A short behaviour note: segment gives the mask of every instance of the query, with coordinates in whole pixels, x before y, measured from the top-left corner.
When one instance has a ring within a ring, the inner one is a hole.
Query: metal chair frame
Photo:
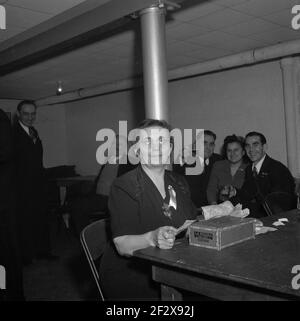
[[[106,227],[108,219],[102,219],[97,221],[90,224],[84,228],[80,234],[80,241],[84,251],[87,259],[95,281],[96,283],[99,294],[102,301],[105,301],[104,297],[103,292],[101,288],[100,281],[100,277],[97,269],[95,265],[95,260],[101,257],[104,251],[107,238]],[[89,237],[92,233],[95,237],[95,232],[99,233],[99,244],[91,243],[95,240],[89,240]]]

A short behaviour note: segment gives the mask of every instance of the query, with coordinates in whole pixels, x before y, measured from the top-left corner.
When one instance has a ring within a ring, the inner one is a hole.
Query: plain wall
[[[96,160],[96,152],[101,143],[96,141],[96,135],[99,130],[106,128],[112,129],[118,133],[119,120],[127,120],[128,130],[132,129],[140,120],[144,118],[144,114],[143,95],[140,89],[121,92],[73,102],[66,104],[67,134],[67,148],[69,164],[76,165],[76,171],[80,174],[84,175],[89,174],[96,174],[99,169],[99,165]]]
[[[37,116],[36,127],[38,131],[43,144],[44,152],[44,164],[45,168],[68,164],[67,145],[66,116],[65,105],[57,105],[55,106],[51,106],[39,107],[37,111]]]
[[[275,158],[286,164],[287,160],[284,106],[283,97],[282,76],[279,61],[251,66],[244,67],[183,80],[170,83],[169,98],[171,109],[171,121],[173,126],[181,128],[188,128],[211,129],[217,134],[216,151],[219,151],[225,136],[235,134],[243,136],[250,131],[259,131],[266,135],[270,156]]]
[[[19,101],[20,100],[6,99],[0,99],[0,107],[3,111],[8,112],[10,112],[12,116],[15,114],[16,108]]]

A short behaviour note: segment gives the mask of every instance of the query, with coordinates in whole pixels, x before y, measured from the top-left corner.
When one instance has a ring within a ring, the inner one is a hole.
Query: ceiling
[[[85,1],[83,0],[0,0],[0,4],[4,6],[6,10],[7,27],[5,31],[1,30],[0,33],[0,43],[18,34],[47,20],[64,11],[69,9]]]
[[[182,5],[181,9],[168,12],[166,25],[167,47],[167,61],[169,70],[253,49],[267,46],[300,38],[300,30],[296,31],[291,28],[291,8],[300,1],[294,0],[186,0]],[[142,66],[141,59],[139,35],[139,19],[129,21],[125,29],[118,30],[101,40],[78,49],[8,74],[0,77],[0,98],[31,99],[39,99],[56,94],[57,81],[62,81],[64,92],[95,86],[133,77],[140,75]],[[4,3],[7,13],[7,30],[0,30],[0,49],[5,48],[14,37],[31,28],[37,29],[39,25],[75,6],[88,1],[78,0],[0,0],[0,4]]]

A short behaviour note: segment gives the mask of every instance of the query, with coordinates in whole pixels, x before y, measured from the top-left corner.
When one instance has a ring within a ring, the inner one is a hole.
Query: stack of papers
[[[256,220],[255,229],[256,231],[256,235],[261,234],[268,233],[266,232],[276,231],[277,229],[277,228],[265,226],[263,226],[263,224],[260,220]],[[280,218],[271,225],[278,227],[279,226],[283,226],[286,224],[283,224],[289,222],[287,218]]]
[[[206,220],[217,217],[226,216],[232,216],[236,217],[243,218],[247,217],[250,213],[249,209],[242,209],[242,205],[238,203],[235,207],[230,201],[226,201],[220,204],[207,206],[202,207],[202,211],[205,219]]]
[[[186,220],[183,225],[179,227],[176,231],[176,235],[177,235],[186,229],[193,223],[197,220]]]
[[[288,222],[288,219],[286,218],[281,218],[279,219],[272,224],[275,226],[281,226],[279,225],[284,226],[285,224],[283,223]]]

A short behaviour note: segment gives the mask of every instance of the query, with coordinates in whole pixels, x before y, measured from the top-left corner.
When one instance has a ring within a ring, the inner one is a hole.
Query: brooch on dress
[[[171,185],[169,185],[168,188],[169,195],[170,197],[169,204],[163,203],[162,209],[165,216],[170,218],[171,220],[172,214],[171,207],[173,207],[176,211],[177,207],[176,197],[176,193],[175,191]]]

